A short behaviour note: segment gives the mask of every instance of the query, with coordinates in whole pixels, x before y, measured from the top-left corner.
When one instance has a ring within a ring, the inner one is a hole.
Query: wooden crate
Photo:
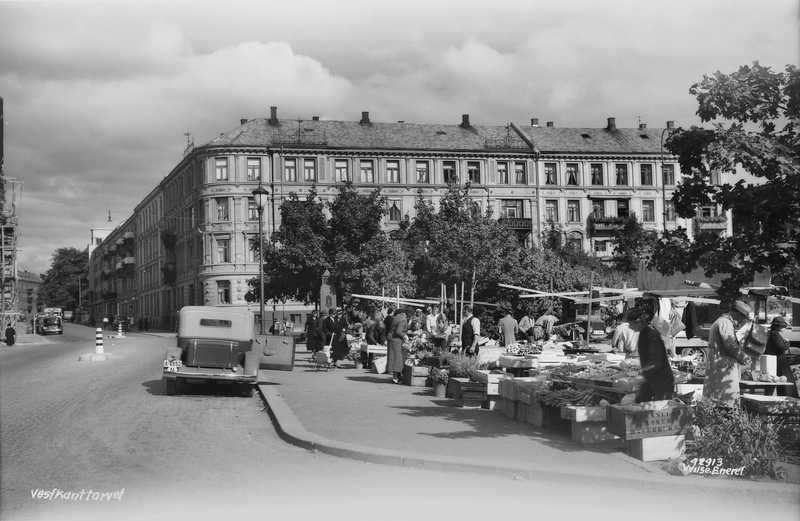
[[[651,461],[664,460],[681,457],[685,449],[685,435],[668,435],[629,440],[626,443],[628,454],[633,457],[643,461]]]
[[[664,400],[657,402],[646,402],[641,404],[613,405],[609,406],[608,425],[611,432],[627,440],[654,437],[660,437],[679,434],[690,421],[690,410],[688,406]]]
[[[529,405],[523,402],[517,401],[516,404],[516,413],[515,420],[522,423],[528,423],[527,415],[528,417],[528,411]]]
[[[563,406],[560,411],[561,413],[561,418],[575,422],[605,422],[607,419],[607,406]]]
[[[526,419],[529,424],[539,428],[544,428],[546,421],[544,411],[540,402],[536,401],[535,402],[527,406],[527,414]]]
[[[496,410],[497,410],[506,417],[511,420],[515,419],[517,402],[514,402],[502,396],[498,398],[497,403]]]

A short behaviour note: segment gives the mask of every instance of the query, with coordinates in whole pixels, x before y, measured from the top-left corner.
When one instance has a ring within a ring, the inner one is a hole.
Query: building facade
[[[266,234],[280,227],[280,204],[289,193],[305,194],[315,186],[320,199],[332,201],[340,183],[349,181],[365,192],[380,187],[389,204],[384,228],[394,230],[405,218],[413,218],[416,198],[420,195],[436,205],[450,183],[468,183],[473,197],[482,209],[488,208],[518,234],[523,244],[537,244],[545,232],[558,233],[566,245],[607,257],[612,252],[610,237],[624,218],[635,214],[645,227],[654,230],[716,226],[722,233],[729,222],[715,214],[691,223],[676,216],[670,202],[680,173],[676,158],[662,150],[668,129],[617,128],[613,117],[601,128],[558,128],[550,122],[541,127],[534,118],[529,125],[476,126],[463,114],[460,124],[373,123],[365,111],[359,121],[280,120],[274,106],[268,119],[241,120],[238,127],[199,147],[190,147],[172,171],[137,205],[132,216],[108,235],[93,251],[90,260],[90,292],[94,319],[111,314],[135,317],[137,323],[151,327],[172,327],[177,310],[184,305],[244,305],[249,280],[258,275],[258,259],[250,247],[258,232],[258,213],[251,193],[261,182],[270,192],[270,206],[263,213]],[[279,317],[294,320],[308,308],[289,304],[276,306]]]

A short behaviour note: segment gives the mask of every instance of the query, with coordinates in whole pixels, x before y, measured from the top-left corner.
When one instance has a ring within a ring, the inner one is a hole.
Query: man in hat
[[[739,389],[740,375],[739,364],[747,364],[749,359],[736,336],[736,332],[749,318],[751,311],[750,306],[743,301],[737,300],[731,306],[729,311],[721,315],[712,325],[709,332],[706,377],[703,392],[703,399],[720,403],[733,407],[739,399]]]
[[[779,357],[785,355],[789,350],[789,346],[787,342],[784,338],[781,333],[788,325],[784,317],[780,316],[776,316],[772,321],[768,335],[766,346],[764,354]]]

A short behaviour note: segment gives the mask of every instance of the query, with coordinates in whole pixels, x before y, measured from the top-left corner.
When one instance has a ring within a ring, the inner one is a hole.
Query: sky
[[[189,131],[196,146],[238,126],[240,118],[264,118],[274,104],[280,118],[320,118],[356,121],[365,110],[373,121],[459,123],[467,112],[474,124],[528,123],[533,116],[561,127],[604,127],[607,117],[616,117],[617,127],[662,127],[667,119],[683,127],[698,123],[696,101],[688,92],[690,85],[718,70],[727,73],[756,60],[777,70],[798,62],[798,0],[650,0],[646,1],[430,0],[299,0],[228,2],[0,2],[0,91],[5,107],[5,175],[23,182],[16,208],[20,223],[18,267],[44,274],[57,247],[87,247],[90,229],[104,226],[109,211],[117,224],[129,216],[137,205],[181,159]]]

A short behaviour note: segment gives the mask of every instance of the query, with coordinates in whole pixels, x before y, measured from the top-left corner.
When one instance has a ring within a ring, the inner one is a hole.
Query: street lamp
[[[660,146],[661,172],[662,180],[662,191],[663,229],[665,234],[667,230],[667,220],[666,191],[666,181],[664,169],[664,153],[663,146],[665,133],[674,129],[674,122],[670,120],[666,122],[666,127],[661,131]]]
[[[259,184],[257,188],[252,191],[256,207],[258,212],[259,254],[259,285],[260,289],[259,294],[260,318],[260,334],[265,335],[265,320],[264,297],[264,277],[263,254],[263,212],[270,192],[264,188],[259,178]]]

